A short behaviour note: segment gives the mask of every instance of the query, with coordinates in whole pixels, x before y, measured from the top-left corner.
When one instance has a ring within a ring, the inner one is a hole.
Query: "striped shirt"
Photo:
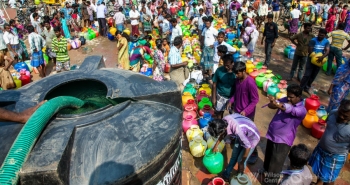
[[[179,64],[183,62],[182,61],[179,49],[174,46],[172,46],[169,53],[168,58],[170,64],[173,65]]]
[[[236,113],[232,114],[224,117],[223,119],[227,121],[228,125],[227,130],[227,134],[237,136],[240,140],[240,144],[245,148],[255,148],[259,142],[260,140],[260,134],[254,122],[248,118]]]
[[[67,39],[65,37],[61,36],[59,41],[56,36],[54,39],[53,37],[52,42],[52,51],[56,53],[56,60],[59,62],[66,62],[70,60],[68,53],[67,44]]]
[[[339,49],[342,49],[343,44],[345,40],[350,40],[350,36],[343,30],[336,30],[334,31],[333,31],[329,33],[328,32],[328,37],[332,37],[332,41],[331,45]]]

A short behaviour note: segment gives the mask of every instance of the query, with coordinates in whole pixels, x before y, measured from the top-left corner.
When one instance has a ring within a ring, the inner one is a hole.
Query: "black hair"
[[[296,97],[301,97],[302,95],[302,89],[299,85],[295,84],[292,84],[287,87],[287,92],[290,93],[294,94]]]
[[[121,7],[119,7],[119,11],[122,12],[123,10],[123,8]]]
[[[221,35],[225,37],[225,33],[221,31],[218,33],[218,36]]]
[[[343,99],[340,104],[339,109],[340,110],[344,110],[342,111],[349,112],[350,110],[350,100],[346,99]]]
[[[11,25],[16,22],[14,19],[12,19],[9,21],[9,25]]]
[[[182,41],[183,43],[182,38],[181,36],[177,36],[177,38],[176,36],[173,43],[175,47],[176,46],[182,45]]]
[[[217,52],[223,53],[226,54],[228,50],[227,47],[228,46],[223,45],[219,45],[217,48]]]
[[[343,8],[347,8],[349,6],[347,4],[343,6]]]
[[[169,14],[168,13],[165,17],[166,19],[171,18],[171,15]]]
[[[203,18],[202,16],[202,21],[205,22],[206,22],[208,18],[205,16]]]
[[[48,20],[46,20],[42,23],[46,24],[46,23],[50,24],[50,21]]]
[[[123,32],[119,30],[118,29],[115,33],[115,36],[119,35],[117,34],[122,34]]]
[[[208,21],[212,22],[214,19],[212,16],[208,16]]]
[[[203,8],[200,8],[199,11],[204,11]]]
[[[168,41],[167,38],[163,38],[162,41],[165,42],[163,41]]]
[[[90,5],[91,5],[91,2],[90,1],[86,1],[87,4]]]
[[[295,145],[291,148],[288,156],[290,160],[291,167],[298,169],[302,169],[307,163],[310,157],[310,153],[311,154],[309,150],[305,144],[297,144],[299,145]]]
[[[248,9],[253,9],[253,7],[252,6],[248,6]]]
[[[292,7],[294,10],[296,8],[295,4],[293,4]]]
[[[344,30],[346,26],[345,23],[341,23],[338,25],[338,29],[343,30]]]
[[[324,34],[326,35],[327,33],[326,29],[322,28],[320,30],[319,28],[319,33]]]
[[[4,25],[4,29],[6,27],[10,27],[10,24],[9,23],[5,23]]]
[[[234,66],[234,69],[233,70],[236,75],[238,72],[242,72],[246,71],[246,64],[243,62],[236,62]]]
[[[152,36],[148,35],[147,35],[142,38],[145,40],[152,40]]]
[[[242,11],[242,9],[240,8],[238,8],[237,11]]]
[[[227,54],[222,57],[221,58],[223,61],[223,63],[229,62],[233,63],[234,62],[233,59],[232,55],[228,54]]]
[[[34,27],[32,25],[28,25],[26,28],[30,34],[31,33],[34,32]]]
[[[37,17],[38,15],[38,13],[33,13],[33,18]]]
[[[56,26],[55,28],[54,26],[54,30],[55,34],[56,32],[60,32],[61,30],[62,29],[58,26]]]
[[[225,121],[221,119],[215,119],[211,120],[208,124],[208,131],[211,136],[215,138],[218,138],[221,134],[225,134],[225,133],[227,129],[228,123]]]
[[[157,49],[162,50],[162,39],[157,39],[156,41],[156,45]]]
[[[103,1],[101,4],[105,5],[105,3]]]
[[[303,27],[304,25],[304,29],[308,27],[312,27],[312,24],[307,22],[308,23],[304,23]]]
[[[172,23],[177,23],[177,19],[175,18],[173,18],[169,21]]]

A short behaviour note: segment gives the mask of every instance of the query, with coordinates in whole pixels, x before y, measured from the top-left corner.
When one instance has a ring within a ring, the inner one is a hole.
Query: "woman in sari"
[[[244,44],[247,48],[249,52],[250,52],[252,56],[255,49],[256,43],[258,39],[259,35],[259,31],[257,31],[257,29],[251,26],[249,26],[244,29],[246,30],[242,30],[242,35],[244,43]]]
[[[51,26],[54,27],[60,27],[61,25],[59,18],[60,20],[60,13],[55,12],[53,15],[53,18],[50,22]]]
[[[135,72],[139,72],[140,71],[140,67],[144,62],[144,54],[146,53],[152,56],[153,58],[153,54],[149,47],[148,47],[144,45],[148,42],[145,40],[139,40],[138,43],[139,44],[137,47],[133,48],[130,54],[130,70]]]
[[[337,70],[333,80],[332,83],[329,88],[328,93],[330,95],[330,99],[329,104],[327,108],[327,112],[329,112],[335,109],[338,109],[339,106],[341,101],[345,98],[346,98],[349,93],[350,88],[350,59],[349,61],[339,67]]]
[[[128,50],[128,46],[127,35],[119,30],[117,30],[115,35],[118,41],[117,45],[118,63],[118,68],[124,69],[125,70],[129,70],[130,68],[129,55]]]
[[[345,19],[346,25],[346,27],[344,31],[347,33],[350,33],[350,11],[347,11],[347,14]]]
[[[326,27],[325,28],[328,33],[332,32],[333,31],[336,19],[337,10],[335,6],[336,5],[331,5],[333,6],[329,9],[328,14],[328,20],[326,24]]]
[[[165,64],[165,60],[163,52],[163,48],[162,41],[161,39],[157,39],[156,42],[157,49],[155,51],[154,56],[153,73],[153,79],[157,81],[163,81],[165,79],[164,76],[163,71]]]
[[[71,39],[69,38],[71,38],[69,29],[65,18],[64,19],[64,15],[61,11],[60,13],[60,17],[59,15],[60,19],[60,24],[62,25],[61,30],[62,28],[65,38]]]
[[[29,55],[27,51],[27,48],[23,40],[23,38],[19,33],[17,26],[17,24],[15,20],[11,19],[9,22],[9,23],[11,27],[11,33],[18,37],[19,39],[19,44],[21,49],[19,50],[22,50],[22,53],[17,57],[21,60],[19,61],[23,61],[28,58],[29,58]]]

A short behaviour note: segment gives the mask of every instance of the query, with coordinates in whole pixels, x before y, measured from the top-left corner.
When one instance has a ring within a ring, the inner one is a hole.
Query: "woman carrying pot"
[[[230,175],[237,162],[238,164],[238,172],[243,173],[246,166],[247,161],[257,145],[260,140],[260,134],[254,122],[248,118],[237,113],[236,113],[226,116],[222,119],[215,119],[209,123],[208,131],[212,137],[219,138],[213,149],[213,153],[218,151],[217,145],[226,137],[225,142],[227,148],[230,143],[232,138],[235,138],[234,144],[234,148],[232,149],[232,153],[230,161],[228,165],[224,171],[222,177],[225,181],[229,181]]]

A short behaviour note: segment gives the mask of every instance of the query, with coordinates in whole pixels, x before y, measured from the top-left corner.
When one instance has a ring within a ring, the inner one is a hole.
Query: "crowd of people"
[[[139,4],[132,1],[128,2],[131,8],[125,16],[126,1],[118,0],[114,5],[115,15],[111,18],[117,30],[113,36],[117,39],[116,51],[117,49],[116,67],[139,73],[145,65],[152,68],[154,79],[160,81],[168,79],[165,75],[165,66],[170,65],[169,76],[180,88],[189,75],[188,62],[182,60],[183,33],[180,25],[179,12],[189,19],[191,34],[199,36],[202,54],[198,63],[204,78],[212,87],[212,100],[215,111],[215,119],[209,123],[208,131],[213,136],[228,143],[234,142],[233,152],[229,163],[222,175],[225,180],[229,179],[234,166],[238,163],[238,171],[243,172],[247,163],[255,163],[258,154],[256,148],[260,140],[260,134],[254,121],[256,106],[259,101],[258,89],[254,81],[246,72],[246,64],[242,62],[235,62],[232,56],[237,50],[225,41],[226,33],[213,27],[213,19],[224,18],[230,30],[237,34],[237,38],[241,38],[249,53],[253,56],[261,31],[262,37],[260,44],[264,46],[265,57],[264,66],[270,67],[271,54],[276,45],[279,35],[277,23],[282,7],[289,7],[288,2],[258,0],[251,2],[244,0],[226,2],[214,0],[198,1],[178,1],[172,0],[168,2],[161,0],[143,1]],[[290,41],[297,46],[288,80],[292,80],[297,69],[297,79],[301,85],[290,84],[287,89],[287,97],[278,100],[271,96],[268,97],[270,101],[266,106],[277,111],[269,125],[266,137],[267,141],[263,168],[261,172],[265,175],[266,184],[311,184],[312,176],[306,165],[312,166],[312,171],[318,178],[317,184],[333,184],[344,164],[350,147],[350,101],[345,99],[349,93],[350,81],[350,65],[348,60],[342,65],[342,52],[350,47],[350,18],[347,5],[329,2],[322,6],[316,1],[307,6],[307,12],[299,1],[289,2],[291,9],[289,23]],[[62,10],[49,12],[41,19],[35,8],[31,16],[31,25],[27,27],[28,33],[29,53],[17,29],[15,19],[3,24],[3,32],[0,38],[0,78],[5,79],[1,75],[15,63],[31,57],[31,65],[37,68],[41,77],[45,77],[45,63],[43,57],[43,51],[54,61],[56,71],[69,70],[70,62],[67,47],[67,41],[73,33],[81,31],[81,27],[92,27],[97,19],[100,36],[107,36],[108,28],[106,16],[108,12],[104,2],[82,0],[82,3],[66,3]],[[317,62],[322,62],[324,58],[328,57],[327,75],[331,75],[332,63],[335,58],[338,69],[328,91],[330,98],[326,131],[313,152],[303,144],[293,146],[298,127],[306,115],[306,110],[303,104],[302,91],[311,94],[310,89],[321,68],[311,63],[311,53],[322,53]],[[320,29],[316,38],[312,33],[313,24],[321,17],[321,25],[326,27]],[[1,109],[0,119],[11,120],[12,113]],[[283,170],[283,164],[288,155],[291,169]],[[299,33],[299,22],[303,22],[303,31]],[[131,33],[126,32],[130,20]],[[224,116],[224,111],[229,111],[230,115]],[[279,183],[280,174],[285,177]],[[19,122],[23,123],[25,118],[21,117]],[[349,44],[344,48],[345,39]],[[328,37],[333,39],[329,43]]]

